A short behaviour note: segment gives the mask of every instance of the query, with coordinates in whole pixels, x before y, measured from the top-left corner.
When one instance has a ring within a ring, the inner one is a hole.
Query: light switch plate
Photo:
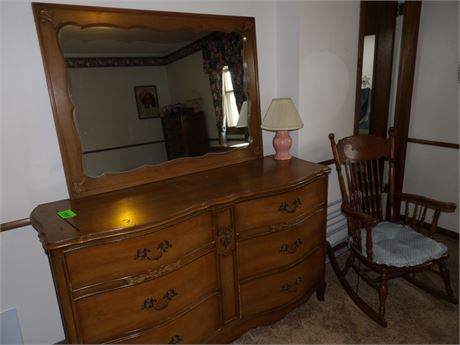
[[[23,344],[23,339],[18,317],[17,310],[13,308],[0,313],[0,344]]]

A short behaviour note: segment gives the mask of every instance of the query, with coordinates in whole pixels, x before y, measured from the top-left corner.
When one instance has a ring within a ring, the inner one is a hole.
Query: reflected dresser
[[[274,322],[305,301],[316,291],[318,298],[324,299],[325,239],[328,167],[293,158],[289,161],[276,161],[270,156],[227,166],[116,191],[70,200],[66,200],[40,205],[32,213],[31,218],[49,258],[67,339],[70,343],[217,343],[230,342],[252,327]],[[77,215],[63,220],[57,216],[57,211],[71,210]]]
[[[190,157],[201,156],[209,152],[206,124],[206,119],[203,112],[183,112],[181,113],[171,113],[161,118],[164,138],[165,138],[166,151],[168,160],[184,157]]]

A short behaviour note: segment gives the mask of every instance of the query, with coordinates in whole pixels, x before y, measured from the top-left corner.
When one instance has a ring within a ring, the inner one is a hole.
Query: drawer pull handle
[[[159,260],[162,256],[168,249],[172,247],[171,243],[167,240],[163,240],[158,244],[157,249],[159,252],[157,255],[153,256],[148,256],[151,251],[151,250],[147,248],[138,249],[136,254],[135,256],[135,260],[140,259],[138,260],[142,260],[146,259],[152,261]]]
[[[294,213],[300,207],[302,203],[299,197],[297,197],[293,202],[291,207],[287,202],[282,202],[279,207],[278,211],[284,213]]]
[[[297,286],[301,284],[303,281],[302,277],[297,277],[293,284],[286,283],[282,285],[281,290],[281,292],[287,292],[289,293],[294,292],[292,293],[297,292]]]
[[[299,238],[298,237],[290,246],[289,244],[285,244],[281,245],[280,250],[280,252],[285,252],[291,254],[295,253],[298,249],[302,243],[301,239]]]
[[[177,344],[181,342],[182,341],[182,337],[178,335],[174,335],[169,341],[168,344]]]
[[[162,299],[160,302],[153,298],[146,298],[141,309],[149,309],[160,310],[164,309],[168,306],[170,301],[176,296],[178,295],[174,289],[169,289],[164,295]]]

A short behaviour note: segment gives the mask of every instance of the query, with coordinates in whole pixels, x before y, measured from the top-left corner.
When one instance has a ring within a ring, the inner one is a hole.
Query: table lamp
[[[289,134],[289,131],[299,129],[303,127],[303,123],[297,110],[291,98],[276,98],[278,99],[273,99],[269,107],[262,123],[261,128],[270,131],[276,131],[275,137],[273,139],[273,144],[276,153],[274,157],[277,160],[288,160],[292,157],[289,153],[289,150],[292,144],[292,140]]]

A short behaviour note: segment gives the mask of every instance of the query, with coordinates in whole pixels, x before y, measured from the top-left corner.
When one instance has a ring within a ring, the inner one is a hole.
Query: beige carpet
[[[388,327],[384,329],[372,321],[356,307],[342,288],[329,263],[326,269],[326,278],[328,286],[324,302],[319,302],[314,294],[307,303],[294,310],[283,319],[272,325],[251,330],[235,341],[235,343],[279,344],[346,343],[439,343],[459,343],[459,310],[458,306],[432,296],[418,289],[403,279],[394,279],[389,282],[389,294],[387,300],[387,315]],[[442,236],[437,236],[438,240],[448,245],[450,254],[449,266],[453,288],[458,298],[458,284],[458,241]],[[371,301],[377,302],[375,290],[369,289],[362,280],[359,285],[360,293]],[[438,286],[442,286],[440,277],[429,272],[429,276],[424,275],[422,280],[432,282]],[[343,262],[346,255],[342,255],[339,260]]]

